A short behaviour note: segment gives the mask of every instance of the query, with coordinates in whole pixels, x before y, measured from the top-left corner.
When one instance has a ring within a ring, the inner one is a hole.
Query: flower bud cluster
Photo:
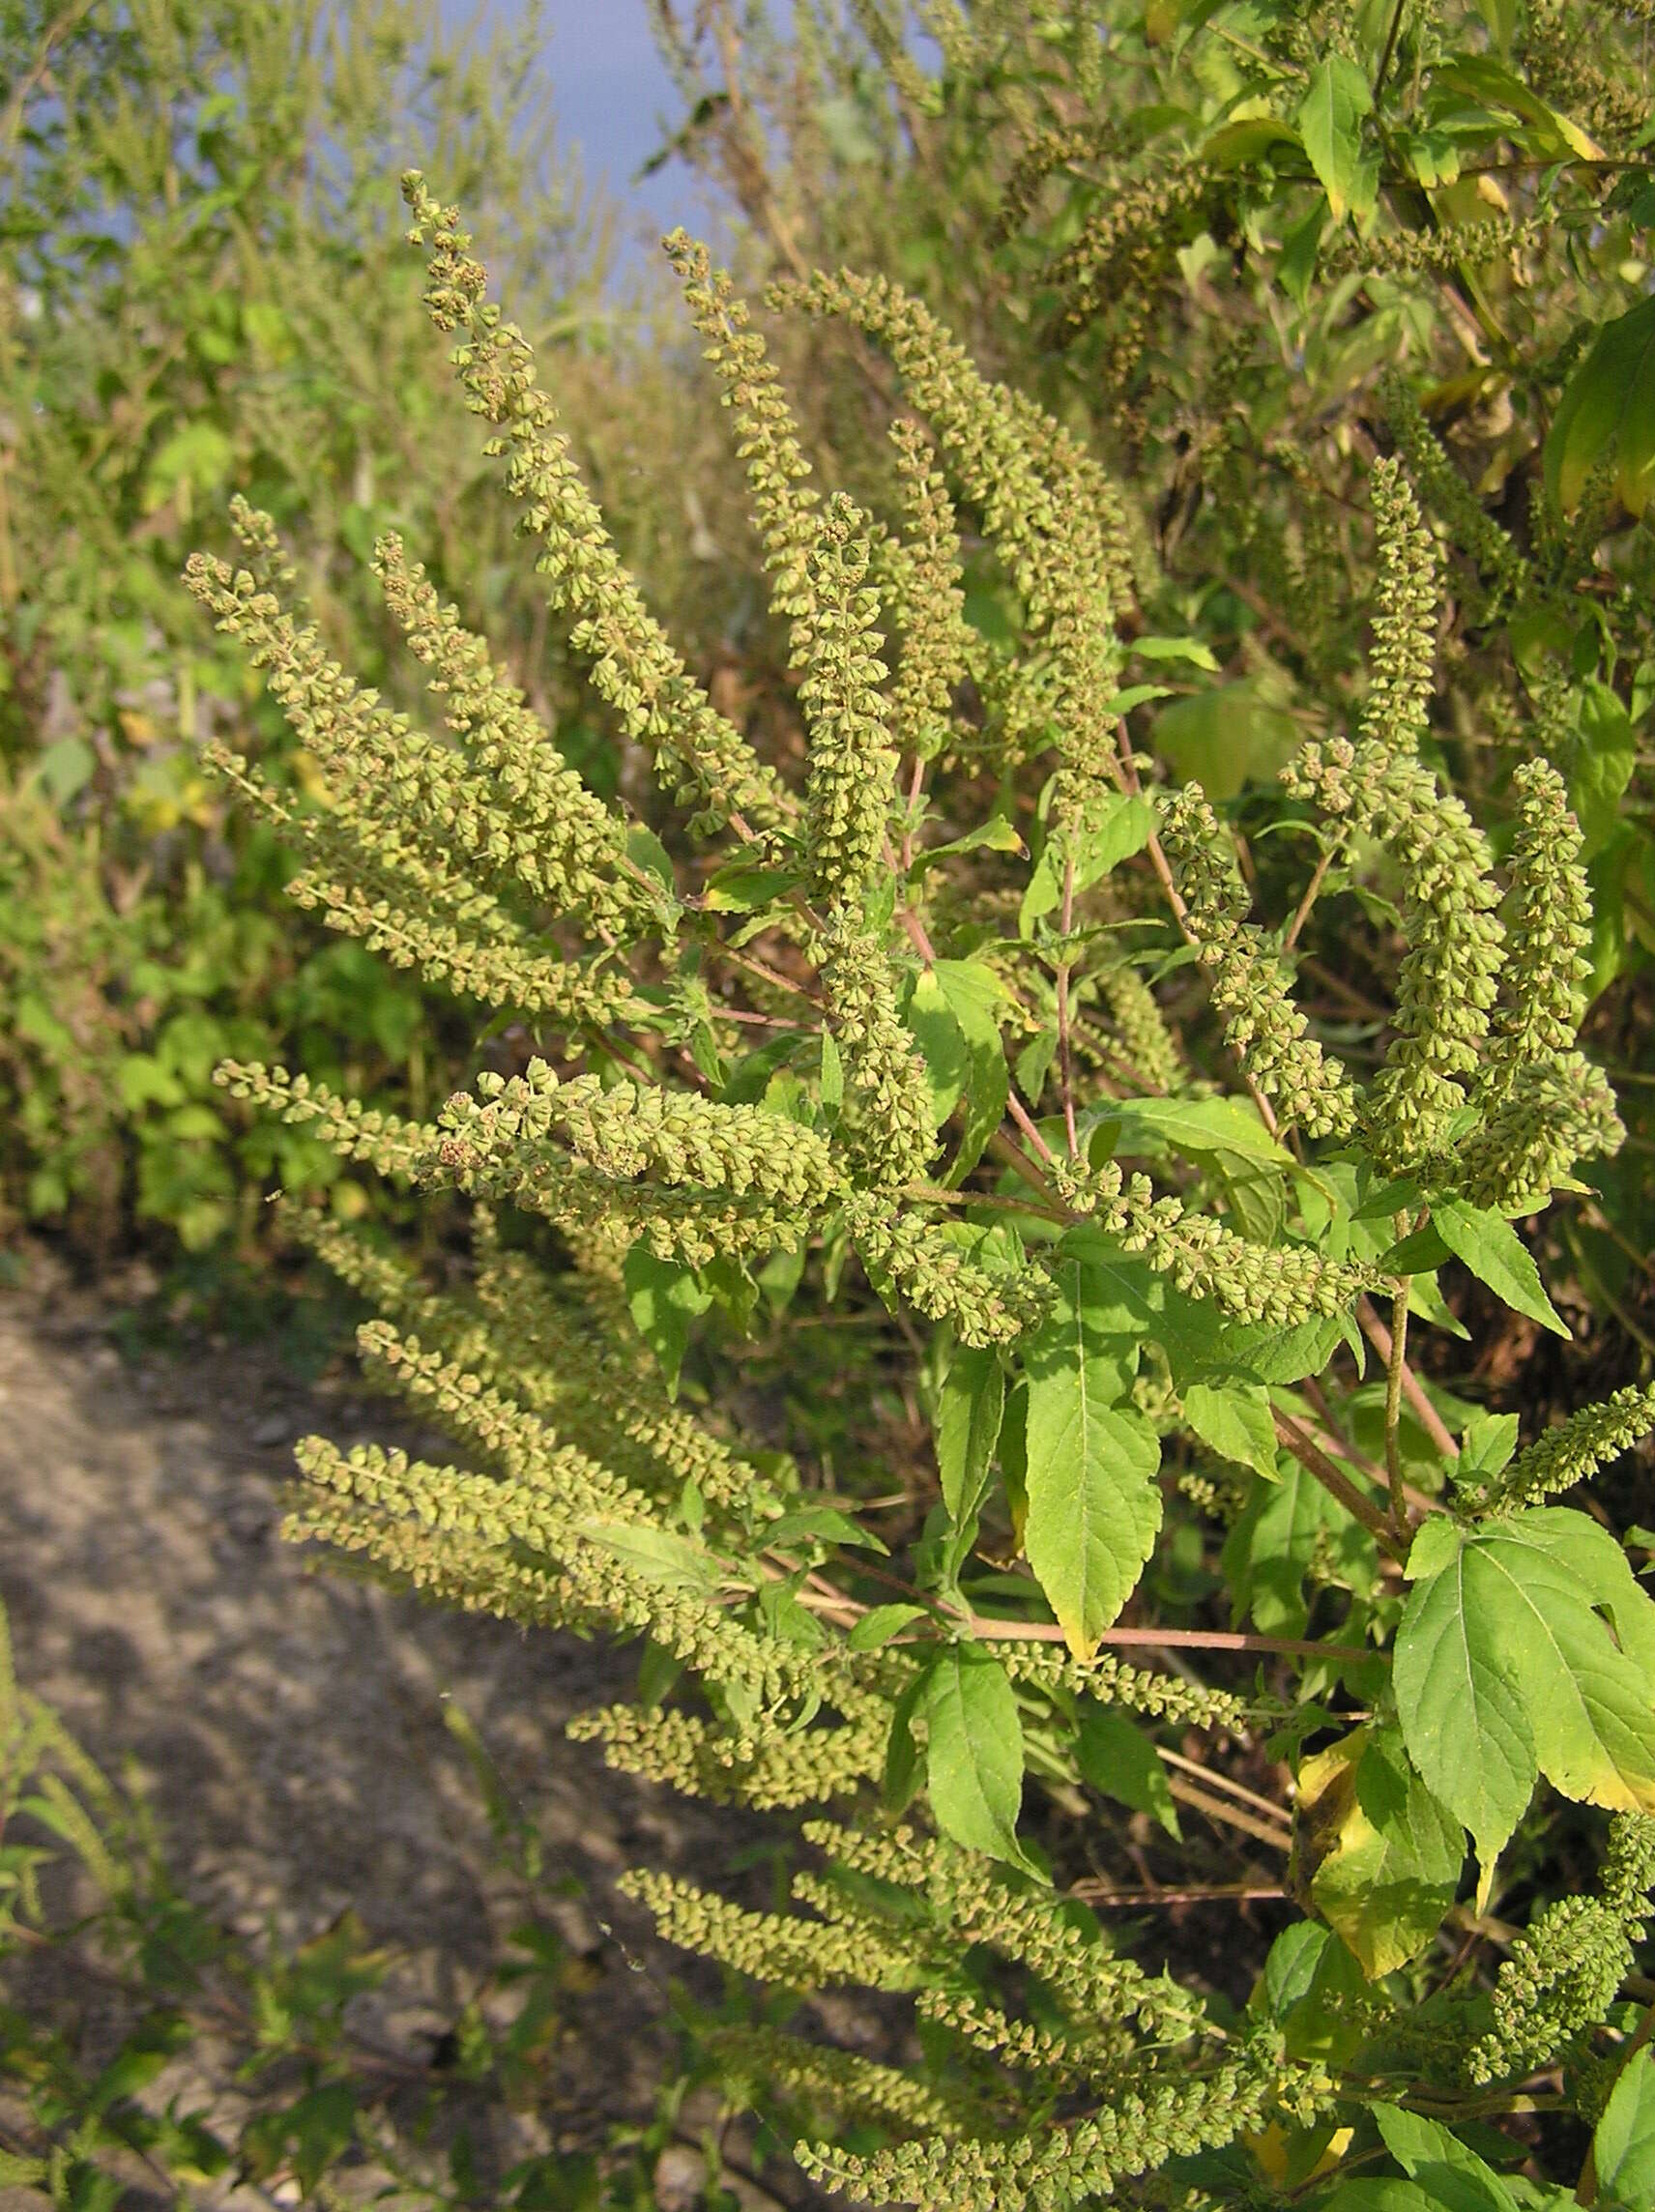
[[[1288,1121],[1299,1123],[1312,1136],[1349,1133],[1357,1109],[1349,1077],[1327,1059],[1292,998],[1290,975],[1260,928],[1244,919],[1249,901],[1231,854],[1230,841],[1199,784],[1191,781],[1162,803],[1164,846],[1176,873],[1199,960],[1209,973],[1212,1002],[1223,1019],[1226,1036],[1251,1079]]]
[[[409,241],[429,247],[428,309],[438,328],[462,334],[453,358],[472,409],[496,427],[488,451],[508,459],[507,487],[523,506],[523,529],[545,541],[537,567],[548,579],[552,605],[573,617],[572,645],[591,659],[593,686],[615,712],[627,737],[654,750],[662,775],[702,804],[702,820],[711,824],[740,818],[757,828],[785,811],[775,778],[689,676],[617,554],[598,509],[581,481],[552,404],[537,385],[532,349],[521,332],[483,301],[487,273],[473,256],[456,209],[440,206],[416,170],[403,178],[403,192],[414,217]]]

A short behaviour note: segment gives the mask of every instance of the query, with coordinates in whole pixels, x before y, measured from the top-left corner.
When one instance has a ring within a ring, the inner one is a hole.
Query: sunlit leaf
[[[1296,119],[1305,151],[1326,193],[1336,222],[1351,212],[1361,218],[1372,213],[1378,183],[1378,160],[1364,149],[1362,124],[1372,108],[1372,97],[1366,76],[1348,57],[1334,50],[1325,54],[1312,74]]]
[[[1472,1833],[1485,1874],[1511,1834],[1541,1773],[1567,1796],[1613,1809],[1655,1812],[1655,1704],[1648,1691],[1655,1652],[1655,1606],[1638,1586],[1618,1543],[1587,1516],[1566,1508],[1534,1508],[1466,1532],[1435,1518],[1416,1536],[1408,1570],[1417,1580],[1397,1633],[1393,1679],[1406,1746],[1428,1787]]]
[[[1015,1833],[1022,1793],[1023,1735],[1015,1697],[1003,1669],[991,1653],[976,1644],[959,1644],[941,1653],[928,1674],[917,1710],[927,1727],[925,1764],[927,1793],[940,1829],[955,1842],[1014,1865],[1030,1867]]]

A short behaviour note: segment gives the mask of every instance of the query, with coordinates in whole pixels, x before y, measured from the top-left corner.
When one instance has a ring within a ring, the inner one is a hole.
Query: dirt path
[[[656,1946],[636,1910],[613,1894],[613,1878],[629,1864],[722,1867],[738,1840],[730,1818],[627,1783],[562,1732],[570,1715],[629,1692],[633,1655],[431,1609],[311,1569],[276,1533],[293,1439],[313,1428],[344,1443],[386,1433],[395,1414],[344,1387],[305,1392],[270,1359],[229,1348],[188,1361],[126,1361],[110,1340],[108,1315],[75,1302],[37,1266],[30,1292],[0,1296],[0,1582],[23,1682],[52,1703],[101,1763],[136,1759],[181,1885],[249,1938],[272,1919],[285,1943],[316,1934],[348,1906],[403,1957],[371,2023],[376,2036],[422,2058],[453,2019],[515,1905],[496,1874],[478,1789],[443,1716],[445,1699],[458,1701],[543,1837],[548,1877],[571,1889],[553,1909],[595,1987],[572,2002],[559,2146],[595,2148],[609,2122],[647,2119],[661,2061],[664,1983],[687,1963]]]

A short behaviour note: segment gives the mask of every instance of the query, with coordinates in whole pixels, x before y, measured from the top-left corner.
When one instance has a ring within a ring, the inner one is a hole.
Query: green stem
[[[1385,1457],[1389,1485],[1391,1522],[1398,1537],[1406,1546],[1412,1531],[1406,1499],[1400,1434],[1408,1317],[1412,1277],[1404,1277],[1393,1302],[1385,1408]]]

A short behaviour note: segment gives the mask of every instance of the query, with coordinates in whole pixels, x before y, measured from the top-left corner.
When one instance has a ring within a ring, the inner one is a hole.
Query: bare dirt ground
[[[324,1572],[277,1534],[293,1440],[314,1430],[346,1444],[374,1435],[420,1446],[396,1412],[340,1381],[305,1390],[258,1348],[228,1346],[182,1357],[122,1357],[110,1310],[73,1293],[45,1256],[31,1258],[23,1289],[0,1295],[0,1582],[22,1682],[49,1702],[106,1770],[135,1761],[180,1886],[255,1944],[270,1924],[285,1945],[318,1934],[348,1906],[400,1958],[371,2022],[376,2037],[422,2059],[455,2018],[520,1902],[497,1865],[478,1787],[443,1714],[457,1700],[542,1839],[559,1932],[582,1962],[586,1993],[571,1998],[565,2080],[537,2133],[564,2148],[596,2148],[614,2123],[647,2120],[668,2044],[666,1983],[690,1964],[656,1943],[645,1919],[612,1886],[627,1865],[727,1868],[743,1823],[618,1778],[563,1732],[571,1715],[629,1693],[636,1655],[438,1611]]]

